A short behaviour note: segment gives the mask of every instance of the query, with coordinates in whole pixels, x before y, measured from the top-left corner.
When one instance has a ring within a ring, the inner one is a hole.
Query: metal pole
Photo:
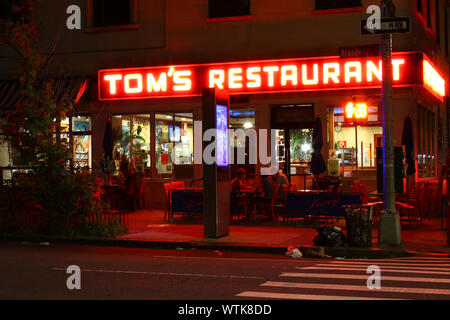
[[[358,170],[358,139],[357,130],[357,126],[355,123],[355,143],[356,159],[356,163],[355,161],[356,166],[356,170]],[[353,158],[353,153],[352,156]]]
[[[364,161],[363,152],[364,154],[363,141],[361,141],[361,168],[365,167],[364,166],[364,162],[363,164]]]
[[[380,222],[378,240],[379,245],[400,245],[402,242],[400,222],[399,215],[395,207],[394,153],[393,146],[393,127],[392,112],[393,106],[392,95],[393,91],[392,86],[392,34],[388,33],[382,35],[382,41],[383,79],[382,89],[383,101],[383,137],[384,141],[383,148],[383,188],[384,196],[383,201],[384,205],[384,209],[380,216]],[[383,0],[382,5],[387,6],[390,0]],[[383,17],[390,16],[384,12]]]

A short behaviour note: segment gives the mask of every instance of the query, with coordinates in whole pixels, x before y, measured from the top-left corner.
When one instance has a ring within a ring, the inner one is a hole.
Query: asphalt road
[[[0,299],[156,299],[160,300],[261,299],[310,299],[315,300],[340,299],[450,299],[450,259],[439,257],[421,257],[375,260],[342,260],[294,259],[283,256],[258,254],[205,251],[201,250],[161,250],[18,243],[0,243]],[[69,276],[66,271],[71,264],[81,268],[81,289],[68,290],[66,283]],[[371,265],[378,265],[381,271],[380,288],[371,289],[367,288],[367,268]]]

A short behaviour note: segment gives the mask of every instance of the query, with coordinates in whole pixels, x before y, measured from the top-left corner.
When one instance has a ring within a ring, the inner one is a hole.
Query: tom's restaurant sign
[[[177,65],[158,67],[129,68],[100,70],[98,74],[99,80],[99,100],[118,100],[197,96],[201,95],[201,89],[215,87],[228,90],[232,94],[246,94],[332,90],[367,88],[380,88],[382,80],[382,60],[378,57],[373,57],[342,59],[338,57],[318,57],[309,58],[251,61],[194,65]],[[393,82],[395,87],[408,86],[422,86],[442,101],[446,94],[446,86],[445,81],[427,57],[421,53],[395,53],[392,60]]]

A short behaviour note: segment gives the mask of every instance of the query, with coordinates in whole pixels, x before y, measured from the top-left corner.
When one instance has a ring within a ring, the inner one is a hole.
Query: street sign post
[[[389,30],[386,32],[382,32],[382,41],[381,45],[382,51],[383,71],[382,78],[382,89],[383,101],[382,105],[383,117],[383,199],[384,210],[380,214],[378,241],[379,245],[400,245],[402,241],[400,218],[395,206],[395,182],[394,178],[395,174],[394,161],[393,130],[393,122],[392,111],[393,107],[392,68],[392,51],[393,47],[392,40],[392,33],[396,30],[406,30],[401,24],[390,26],[386,26],[382,21],[380,31]],[[383,12],[383,16],[381,20],[394,19],[392,17],[395,12],[395,7],[390,0],[382,0]],[[409,19],[408,21],[408,31],[409,29]]]
[[[361,22],[361,33],[362,35],[385,34],[390,33],[388,34],[397,33],[406,33],[410,31],[410,17],[398,17],[394,18],[381,18],[381,29],[371,29],[367,27],[367,20],[362,18]]]

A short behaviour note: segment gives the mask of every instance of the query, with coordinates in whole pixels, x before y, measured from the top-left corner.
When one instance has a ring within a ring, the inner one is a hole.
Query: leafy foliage
[[[27,174],[0,189],[0,209],[3,214],[0,218],[0,229],[23,230],[19,223],[24,216],[36,219],[35,223],[25,224],[32,230],[54,234],[73,229],[77,227],[72,221],[87,221],[89,217],[98,214],[100,209],[96,195],[95,175],[83,169],[71,169],[69,165],[72,157],[72,146],[61,143],[60,134],[60,122],[73,108],[74,100],[67,95],[57,94],[58,89],[56,81],[48,76],[51,61],[51,57],[40,52],[37,48],[37,32],[31,18],[34,0],[18,0],[13,2],[11,9],[12,15],[4,19],[0,19],[0,41],[15,49],[20,68],[15,76],[20,85],[20,99],[13,112],[8,113],[0,128],[2,138],[10,142],[16,151],[18,164],[32,168]],[[78,224],[86,229],[86,223]]]

